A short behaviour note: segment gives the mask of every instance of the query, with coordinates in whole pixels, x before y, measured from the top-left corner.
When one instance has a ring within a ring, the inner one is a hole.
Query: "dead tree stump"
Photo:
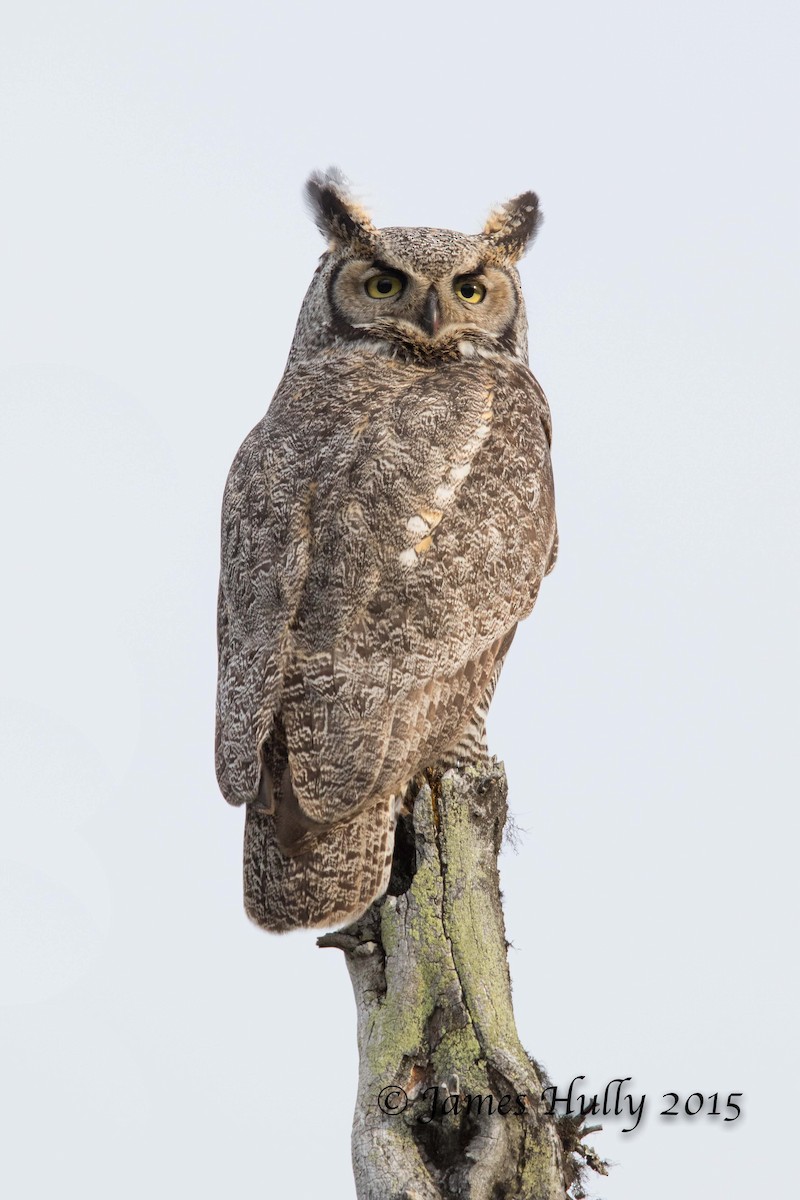
[[[562,1200],[569,1195],[583,1195],[579,1180],[584,1160],[595,1157],[581,1147],[581,1131],[546,1112],[541,1093],[548,1082],[520,1044],[514,1021],[497,860],[507,813],[507,784],[502,764],[494,763],[430,777],[415,797],[412,813],[399,822],[390,892],[353,925],[320,938],[319,945],[343,948],[357,1002],[360,1072],[352,1136],[353,1163],[358,1200]]]

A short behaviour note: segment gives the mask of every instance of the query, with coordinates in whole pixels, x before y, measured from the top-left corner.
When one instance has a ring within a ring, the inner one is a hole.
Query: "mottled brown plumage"
[[[426,766],[484,755],[484,716],[517,623],[531,612],[543,576],[554,562],[556,537],[547,401],[527,366],[525,310],[515,263],[539,225],[537,198],[529,192],[493,213],[483,233],[474,236],[434,229],[376,229],[333,172],[309,181],[308,194],[318,224],[330,240],[304,301],[284,377],[266,415],[245,440],[232,466],[224,497],[219,617],[217,768],[221,791],[232,804],[247,804],[245,843],[245,904],[251,918],[270,931],[341,923],[356,918],[388,886],[397,811],[408,783]]]

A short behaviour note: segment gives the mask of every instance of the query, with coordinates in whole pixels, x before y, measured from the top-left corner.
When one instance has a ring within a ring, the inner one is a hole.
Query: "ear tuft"
[[[519,260],[531,245],[542,222],[544,216],[540,213],[538,196],[532,192],[525,192],[496,209],[491,213],[482,234],[497,250],[504,260],[513,263]]]
[[[321,233],[334,244],[371,246],[377,234],[369,215],[350,194],[348,182],[340,169],[332,167],[325,172],[314,172],[308,179],[305,189],[306,200],[314,220]]]

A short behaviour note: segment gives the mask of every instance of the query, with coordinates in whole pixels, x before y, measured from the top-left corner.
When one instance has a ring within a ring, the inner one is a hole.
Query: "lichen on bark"
[[[343,948],[356,998],[360,1070],[352,1139],[353,1163],[358,1200],[503,1200],[558,1200],[581,1194],[580,1131],[565,1146],[557,1117],[548,1114],[541,1098],[546,1079],[521,1045],[514,1020],[497,862],[507,811],[507,787],[503,765],[494,761],[481,767],[428,775],[416,794],[411,813],[400,820],[391,890],[351,927],[319,938],[319,945]]]

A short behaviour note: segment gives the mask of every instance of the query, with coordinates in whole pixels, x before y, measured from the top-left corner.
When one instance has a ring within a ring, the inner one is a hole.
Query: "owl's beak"
[[[432,285],[427,294],[423,311],[421,323],[423,330],[427,333],[429,337],[435,337],[441,325],[441,316],[437,294],[434,286]]]

